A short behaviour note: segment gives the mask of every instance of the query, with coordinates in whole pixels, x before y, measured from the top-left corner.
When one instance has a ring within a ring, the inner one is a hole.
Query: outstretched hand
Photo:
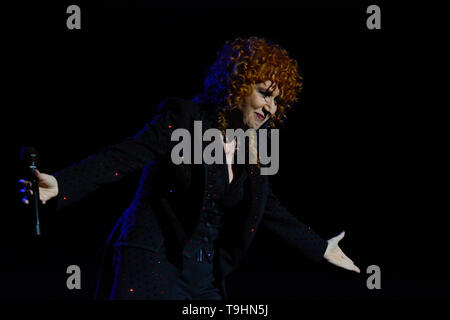
[[[355,265],[351,259],[346,256],[338,245],[339,241],[344,237],[346,231],[342,231],[339,235],[328,240],[327,239],[328,244],[327,248],[325,252],[324,257],[327,261],[335,265],[351,271],[356,271],[354,272],[360,273],[360,269]]]

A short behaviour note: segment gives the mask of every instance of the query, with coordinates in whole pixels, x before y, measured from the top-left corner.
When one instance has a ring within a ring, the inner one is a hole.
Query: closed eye
[[[262,94],[265,97],[271,97],[272,95],[267,91],[259,91],[261,95]],[[278,97],[277,96],[274,100],[277,105],[279,105],[281,103],[281,99]]]
[[[260,95],[261,94],[266,97],[271,96],[271,94],[269,92],[265,91],[260,91]]]

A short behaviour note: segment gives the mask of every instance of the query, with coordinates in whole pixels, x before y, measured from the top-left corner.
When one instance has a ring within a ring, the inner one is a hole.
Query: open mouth
[[[259,113],[255,112],[256,115],[259,121],[264,121],[265,120],[265,116]]]

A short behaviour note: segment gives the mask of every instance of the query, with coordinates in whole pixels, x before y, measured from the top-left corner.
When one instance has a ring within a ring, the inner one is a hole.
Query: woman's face
[[[252,93],[248,96],[244,98],[243,105],[239,106],[243,119],[243,123],[250,128],[257,129],[261,127],[271,116],[275,114],[277,107],[278,97],[280,93],[278,86],[274,87],[276,88],[271,87],[273,81],[267,80],[266,81],[252,85]]]

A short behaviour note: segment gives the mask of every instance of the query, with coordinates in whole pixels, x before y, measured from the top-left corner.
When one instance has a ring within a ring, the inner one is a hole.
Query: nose
[[[276,109],[276,105],[274,101],[274,99],[269,99],[271,100],[266,100],[266,104],[264,104],[263,109],[263,111],[265,115],[269,114],[271,115],[275,113]]]

